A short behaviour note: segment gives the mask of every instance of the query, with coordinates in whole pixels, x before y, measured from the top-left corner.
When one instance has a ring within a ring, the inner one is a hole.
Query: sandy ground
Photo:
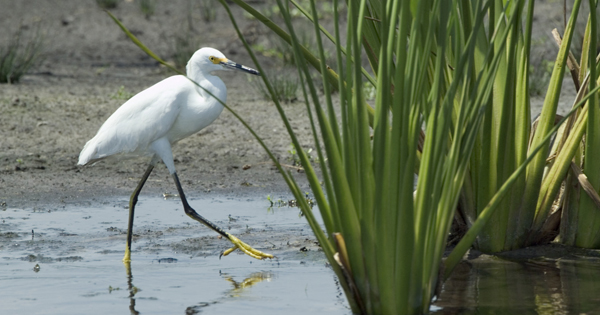
[[[172,74],[148,57],[128,39],[104,12],[91,1],[0,1],[0,28],[9,29],[22,25],[26,30],[41,22],[47,43],[44,62],[18,84],[0,85],[0,201],[16,206],[113,195],[127,195],[133,190],[148,161],[144,159],[99,162],[92,166],[77,167],[78,154],[85,142],[94,136],[99,127],[125,101],[117,97],[119,91],[134,94]],[[199,133],[178,143],[174,149],[175,163],[184,188],[191,197],[208,192],[247,194],[279,192],[284,193],[287,187],[260,145],[232,114],[225,110],[219,119]],[[271,102],[264,100],[249,82],[246,74],[228,72],[221,75],[228,87],[228,102],[258,133],[283,163],[290,163],[290,141]],[[173,55],[173,37],[187,26],[188,1],[157,1],[155,14],[147,20],[135,2],[121,2],[113,12],[150,48],[167,60]],[[216,21],[204,23],[195,4],[191,18],[202,45],[216,47],[232,60],[254,67],[222,7],[216,7]],[[176,191],[166,168],[161,164],[155,170],[145,187],[144,193],[156,194]],[[286,109],[308,149],[311,145],[303,105],[297,102],[286,105]],[[239,9],[234,7],[240,26],[251,36],[256,37],[256,21],[243,18]],[[266,67],[271,61],[264,57]]]
[[[0,201],[15,206],[103,196],[128,195],[145,169],[147,160],[100,161],[92,166],[80,167],[76,165],[79,152],[87,140],[91,139],[102,124],[125,100],[117,98],[119,91],[134,94],[170,75],[168,71],[147,56],[131,42],[93,0],[47,1],[24,0],[18,1],[0,0],[0,29],[13,31],[0,33],[0,44],[6,43],[10,34],[19,27],[27,31],[41,25],[46,40],[45,61],[17,84],[0,86]],[[225,111],[212,125],[175,146],[174,151],[176,166],[183,185],[191,197],[204,193],[265,194],[285,191],[287,187],[258,143],[231,113]],[[156,13],[147,19],[136,2],[122,1],[112,11],[138,38],[159,55],[168,60],[174,53],[174,37],[191,25],[203,45],[215,47],[237,62],[253,66],[222,7],[215,2],[216,19],[208,24],[203,20],[199,3],[185,0],[156,1]],[[264,100],[248,81],[248,74],[224,73],[220,75],[228,86],[228,102],[260,135],[281,162],[288,163],[292,156],[288,151],[291,143],[271,102]],[[535,59],[542,56],[551,61],[557,50],[550,39],[550,28],[561,26],[562,8],[553,2],[539,1],[535,32],[541,43],[534,48]],[[306,149],[313,146],[302,102],[286,104],[286,110]],[[156,194],[176,191],[166,169],[161,164],[151,176],[144,193]],[[268,40],[269,32],[260,27],[258,22],[244,17],[240,9],[232,6],[238,22],[250,41],[257,42]],[[275,62],[267,57],[261,58],[267,68]],[[265,5],[265,1],[255,1],[255,5]]]

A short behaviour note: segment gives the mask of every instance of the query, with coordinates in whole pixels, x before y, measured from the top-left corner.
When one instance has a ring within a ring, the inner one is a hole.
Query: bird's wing
[[[154,141],[164,136],[172,127],[189,95],[187,80],[182,80],[176,76],[164,80],[134,96],[114,112],[102,126],[95,137],[86,144],[80,155],[79,164],[85,164],[92,160],[100,159],[112,155],[122,153],[131,153],[142,154],[146,153],[150,144]]]

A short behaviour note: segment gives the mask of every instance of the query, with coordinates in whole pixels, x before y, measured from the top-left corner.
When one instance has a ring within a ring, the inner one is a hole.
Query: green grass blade
[[[589,108],[585,144],[584,166],[583,171],[587,176],[590,183],[598,193],[600,186],[600,161],[597,156],[600,156],[600,147],[598,144],[600,140],[600,113],[598,96],[596,95],[590,98],[588,108]],[[577,246],[591,248],[600,248],[600,211],[587,193],[581,194],[578,220],[577,237],[576,242]],[[597,51],[591,47],[597,47],[597,14],[591,14],[589,20],[589,55],[593,56]],[[594,58],[589,58],[589,68],[590,74],[589,89],[593,89],[597,84],[598,72],[597,65]],[[593,8],[597,7],[597,1],[590,0],[589,3]]]
[[[311,22],[316,24],[313,15],[315,16],[317,15],[312,14],[299,3],[294,0],[290,0],[291,3]],[[331,42],[337,46],[339,42],[339,39],[337,39],[326,30],[323,26],[319,25],[319,29]],[[373,85],[375,85],[375,80],[371,74],[365,69],[361,67],[362,73],[367,80]],[[339,53],[340,52],[344,55],[346,55],[346,51],[341,45],[338,49]],[[334,16],[338,16],[338,8],[337,3],[334,8]],[[339,23],[334,23],[335,27],[338,27]],[[353,58],[350,55],[349,58]]]
[[[553,135],[568,118],[568,117],[577,112],[578,108],[582,106],[592,94],[598,91],[600,87],[596,87],[565,116],[559,123],[555,125],[536,147],[532,149],[528,157],[503,184],[480,214],[475,222],[456,246],[444,262],[445,266],[444,271],[444,278],[447,279],[453,270],[460,261],[472,244],[477,236],[489,221],[494,212],[498,207],[502,199],[507,196],[510,189],[517,179],[522,175],[538,153],[549,143]]]
[[[554,123],[556,112],[568,55],[568,49],[572,40],[575,21],[582,0],[576,0],[573,6],[570,18],[566,28],[562,44],[559,50],[555,65],[552,74],[540,119],[537,129],[532,141],[531,147],[537,147],[548,134]],[[533,230],[539,229],[547,217],[549,208],[541,209],[536,206],[538,202],[538,197],[540,193],[540,186],[545,166],[549,146],[547,143],[539,152],[537,156],[529,166],[527,172],[527,183],[523,198],[522,209],[537,209],[535,214],[531,211],[524,211],[525,216],[521,217],[525,223],[532,222]]]

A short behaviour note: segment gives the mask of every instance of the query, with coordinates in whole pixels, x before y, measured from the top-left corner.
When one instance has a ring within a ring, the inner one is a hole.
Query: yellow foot
[[[127,246],[123,260],[124,264],[125,262],[126,264],[131,262],[131,255],[130,250]]]
[[[227,235],[229,239],[235,246],[223,252],[220,256],[226,256],[237,249],[239,249],[248,255],[254,258],[261,260],[267,258],[274,258],[274,256],[260,251],[253,248],[236,237],[230,234]]]

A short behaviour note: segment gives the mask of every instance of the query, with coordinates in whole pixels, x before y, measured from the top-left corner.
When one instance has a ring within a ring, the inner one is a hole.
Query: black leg
[[[193,219],[205,225],[213,230],[218,233],[227,238],[229,238],[229,234],[219,227],[213,223],[209,221],[202,216],[197,213],[188,203],[178,178],[177,173],[173,173],[172,176],[174,180],[186,214]]]
[[[197,213],[188,203],[182,188],[176,172],[175,171],[172,175],[173,178],[177,187],[178,192],[182,201],[186,215],[199,222],[205,225],[226,238],[234,244],[234,246],[226,251],[222,252],[221,256],[225,256],[237,249],[239,249],[248,255],[254,258],[258,259],[273,258],[274,256],[260,251],[253,248],[240,240],[236,237],[226,232],[222,229],[206,219]]]
[[[135,206],[137,203],[139,194],[142,188],[147,180],[153,169],[156,163],[155,163],[153,158],[153,160],[148,167],[142,177],[136,188],[132,194],[130,198],[129,207],[129,216],[127,238],[127,245],[125,255],[123,259],[124,262],[130,262],[131,256],[130,258],[133,229],[134,213]]]

